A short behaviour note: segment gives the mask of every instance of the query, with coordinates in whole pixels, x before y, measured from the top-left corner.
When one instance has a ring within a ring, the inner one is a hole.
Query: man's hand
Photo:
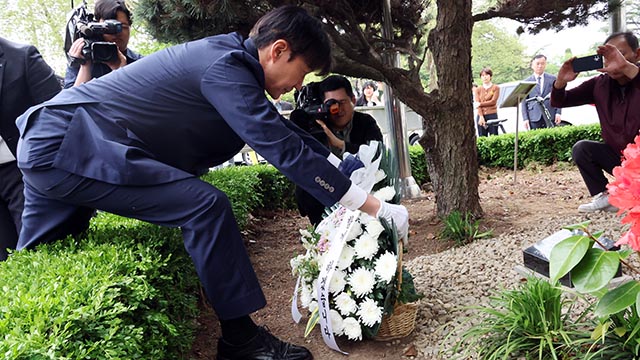
[[[525,129],[528,130],[530,130],[530,124],[529,120],[523,120],[523,124]]]
[[[85,59],[83,54],[82,53],[82,49],[84,48],[85,44],[85,40],[82,38],[77,38],[72,44],[68,52],[68,55],[73,58],[80,59],[81,59],[83,63],[82,65],[86,65],[86,63],[90,61],[86,59]]]
[[[486,122],[483,116],[481,114],[479,117],[478,124],[483,127],[487,128]]]
[[[626,60],[617,48],[610,44],[606,44],[597,48],[597,53],[603,56],[605,61],[604,62],[605,66],[603,69],[599,69],[598,71],[608,73],[611,77],[616,78],[623,76],[627,77],[629,79],[633,79],[638,73],[638,67],[632,63]]]
[[[568,82],[573,81],[577,76],[579,74],[573,71],[573,64],[572,66],[573,60],[577,58],[574,56],[563,63],[558,73],[557,78],[553,86],[557,89],[561,89],[565,88]]]
[[[399,238],[402,239],[405,244],[407,243],[408,231],[409,224],[408,223],[408,212],[405,206],[399,205],[391,204],[381,201],[380,204],[380,208],[377,212],[376,217],[385,219],[391,224],[392,220],[395,223],[398,233]]]
[[[316,120],[316,122],[320,125],[327,137],[331,146],[341,149],[345,150],[345,142],[337,137],[335,135],[327,126],[324,121],[320,120]]]
[[[561,116],[560,114],[556,114],[555,117],[555,124],[560,124],[562,120],[561,121]]]
[[[106,63],[112,71],[118,69],[127,65],[127,61],[125,56],[122,52],[118,51],[117,50],[118,55],[118,59],[112,62],[110,62]]]

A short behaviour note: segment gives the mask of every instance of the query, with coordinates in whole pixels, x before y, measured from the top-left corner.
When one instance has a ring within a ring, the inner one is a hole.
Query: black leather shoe
[[[247,343],[242,345],[236,346],[229,344],[221,338],[218,340],[217,355],[217,360],[312,360],[313,356],[306,348],[284,342],[274,336],[265,328],[259,326],[257,335]]]

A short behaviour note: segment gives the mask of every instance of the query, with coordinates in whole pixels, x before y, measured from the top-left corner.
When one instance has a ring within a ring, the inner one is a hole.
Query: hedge
[[[190,259],[184,248],[179,230],[164,228],[101,212],[93,221],[87,235],[77,241],[72,238],[39,246],[38,251],[23,251],[12,254],[7,262],[0,263],[0,277],[3,281],[0,299],[0,352],[5,359],[181,359],[190,350],[194,335],[198,296],[198,279]],[[209,172],[202,178],[227,193],[240,226],[246,227],[251,212],[260,209],[294,209],[293,184],[271,165],[258,165],[247,167],[230,167]],[[538,130],[521,133],[519,139],[519,159],[522,166],[530,162],[549,164],[555,161],[570,161],[572,145],[579,139],[601,140],[598,124]],[[513,167],[514,134],[478,138],[479,164],[487,166]],[[425,155],[421,147],[415,144],[409,152],[413,176],[419,185],[428,180]]]

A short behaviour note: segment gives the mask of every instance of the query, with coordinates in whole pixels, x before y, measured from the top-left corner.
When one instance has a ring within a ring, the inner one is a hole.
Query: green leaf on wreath
[[[311,314],[306,326],[304,336],[305,338],[310,334],[313,329],[318,323],[320,319],[318,308],[316,308]]]
[[[613,331],[617,336],[622,337],[626,334],[627,330],[626,327],[622,326],[618,327],[616,327]]]
[[[640,291],[640,283],[634,280],[626,283],[610,291],[601,298],[596,307],[594,314],[599,317],[606,316],[617,313],[623,310],[637,302],[637,298]]]
[[[614,252],[605,251],[598,248],[591,248],[573,270],[571,270],[571,279],[577,291],[584,293],[590,293],[599,290],[607,285],[615,275],[619,267],[619,256]]]
[[[573,235],[561,241],[555,245],[551,251],[549,264],[550,276],[552,283],[556,282],[574,268],[582,259],[589,249],[591,242],[590,237],[579,235]]]

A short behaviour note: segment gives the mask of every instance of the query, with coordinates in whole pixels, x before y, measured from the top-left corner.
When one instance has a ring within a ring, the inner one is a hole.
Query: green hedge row
[[[519,133],[518,144],[518,164],[523,167],[532,162],[549,165],[557,161],[571,161],[571,148],[579,140],[583,139],[587,140],[602,141],[599,124],[577,126],[566,126]],[[491,167],[499,167],[512,168],[514,163],[514,152],[515,134],[503,134],[498,136],[482,137],[478,139],[478,153],[480,165]]]
[[[184,250],[179,232],[108,214],[101,213],[93,221],[86,238],[79,241],[70,239],[40,246],[37,251],[23,251],[14,253],[8,260],[0,265],[0,277],[2,281],[2,295],[0,299],[0,353],[3,359],[160,359],[179,358],[190,351],[194,333],[194,319],[197,315],[197,298],[198,280],[192,265]]]

